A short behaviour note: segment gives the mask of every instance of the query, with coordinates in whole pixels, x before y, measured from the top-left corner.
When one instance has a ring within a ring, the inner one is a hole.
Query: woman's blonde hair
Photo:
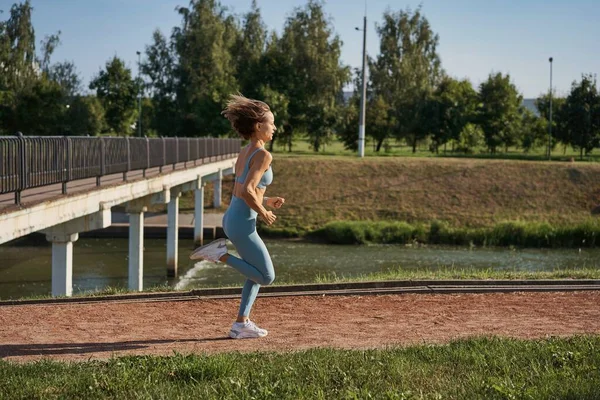
[[[221,114],[230,121],[232,128],[245,139],[247,140],[251,137],[255,130],[255,125],[266,121],[265,114],[271,111],[270,110],[269,106],[264,102],[257,100],[249,99],[240,94],[235,95],[231,95],[226,107]]]

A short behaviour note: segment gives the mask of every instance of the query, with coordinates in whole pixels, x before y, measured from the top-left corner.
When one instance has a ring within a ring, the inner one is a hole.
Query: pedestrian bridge
[[[52,296],[68,296],[72,295],[73,245],[80,233],[105,228],[111,225],[111,207],[124,205],[129,215],[129,229],[128,286],[130,290],[143,290],[143,229],[144,213],[151,204],[167,204],[168,213],[166,265],[168,276],[177,276],[179,198],[183,192],[195,192],[194,241],[200,244],[203,240],[204,185],[208,182],[215,182],[214,201],[216,207],[220,207],[222,177],[234,173],[234,165],[241,146],[240,139],[186,138],[49,137],[0,137],[0,245],[37,231],[43,233],[52,245]]]

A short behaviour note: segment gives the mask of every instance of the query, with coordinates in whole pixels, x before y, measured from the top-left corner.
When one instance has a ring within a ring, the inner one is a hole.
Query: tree
[[[372,91],[369,86],[367,90],[365,123],[368,128],[366,131],[367,136],[373,139],[376,152],[379,152],[384,141],[389,137],[391,132],[396,124],[394,115],[394,111],[386,101],[382,95],[371,95]],[[359,91],[362,86],[362,71],[357,68],[355,71],[354,90],[352,97],[349,99],[349,103],[341,113],[340,124],[338,131],[338,137],[343,141],[345,148],[355,151],[358,149],[358,131],[361,93]]]
[[[225,119],[218,116],[230,94],[238,90],[238,86],[235,77],[235,63],[232,57],[232,49],[239,35],[239,29],[234,18],[225,14],[226,10],[216,0],[192,0],[188,8],[180,8],[179,11],[183,19],[183,27],[174,29],[173,38],[179,62],[177,69],[177,103],[182,115],[180,133],[186,136],[204,136],[208,135],[219,136],[229,131],[230,126]]]
[[[456,150],[460,152],[469,153],[473,153],[474,149],[475,149],[484,143],[485,139],[483,131],[480,126],[472,123],[467,123],[463,129],[460,133],[458,139],[456,140],[457,146]]]
[[[388,138],[390,132],[397,123],[395,119],[394,111],[391,107],[385,100],[383,96],[379,95],[375,97],[368,99],[368,111],[366,114],[366,123],[369,128],[368,131],[368,136],[373,138],[376,152],[379,152],[384,141],[384,140]],[[356,135],[356,124],[355,126],[355,137]]]
[[[281,136],[285,137],[287,127],[289,126],[289,100],[285,94],[273,89],[269,86],[264,86],[264,85],[259,88],[257,98],[261,99],[269,105],[274,117],[277,130],[274,134],[274,138],[270,143],[270,151],[272,151],[276,137]]]
[[[56,34],[46,36],[45,39],[40,42],[42,49],[42,58],[38,62],[41,69],[44,73],[48,74],[50,69],[50,60],[52,55],[54,51],[60,44],[60,36],[61,32],[60,31]]]
[[[241,91],[246,97],[255,98],[259,97],[262,83],[261,76],[261,60],[264,54],[267,41],[267,30],[260,13],[256,0],[252,0],[252,4],[251,11],[245,14],[241,33],[238,37],[237,42],[233,50],[236,66],[236,76]]]
[[[350,71],[348,67],[343,65],[340,60],[342,43],[324,14],[322,3],[316,0],[310,0],[303,8],[296,8],[285,24],[283,33],[278,45],[278,59],[281,63],[277,69],[283,74],[278,78],[287,80],[281,85],[270,85],[275,89],[285,94],[289,100],[290,121],[287,129],[290,136],[296,129],[305,129],[312,148],[317,151],[332,138],[338,119],[341,105],[340,96],[343,86],[349,81]]]
[[[2,65],[4,70],[0,77],[0,90],[10,90],[18,93],[27,88],[31,88],[36,80],[37,77],[36,72],[37,67],[35,51],[35,34],[31,19],[32,8],[29,0],[22,4],[15,4],[11,7],[9,20],[0,23],[0,65]]]
[[[349,100],[347,106],[342,109],[337,130],[337,138],[342,141],[345,149],[356,151],[358,150],[358,128],[359,120],[360,98],[356,88],[352,96]],[[368,133],[371,134],[371,124],[367,123],[369,127]]]
[[[565,97],[558,97],[552,96],[552,113],[553,117],[552,126],[552,131],[551,146],[553,150],[558,142],[561,141],[565,144],[565,151],[567,143],[561,138],[561,130],[557,122],[560,111],[565,102]],[[550,96],[548,92],[539,96],[535,101],[535,105],[543,121],[546,125],[546,130],[549,131],[549,126]]]
[[[486,144],[491,153],[495,153],[498,147],[503,145],[506,149],[510,146],[517,144],[520,130],[522,97],[513,83],[511,83],[509,74],[505,76],[501,73],[490,74],[487,80],[480,84],[478,98],[479,106],[477,119],[484,132]]]
[[[580,158],[582,159],[584,154],[588,154],[596,147],[600,146],[600,94],[597,88],[595,76],[583,74],[581,82],[573,82],[570,94],[566,98],[564,106],[560,109],[559,116],[559,123],[566,132],[565,139],[576,149],[580,149]]]
[[[61,63],[56,63],[49,67],[48,74],[48,78],[58,83],[62,88],[66,98],[73,98],[81,89],[81,79],[77,71],[74,63],[65,61]]]
[[[443,145],[452,140],[457,141],[461,133],[467,124],[473,121],[477,104],[477,94],[468,80],[464,80],[460,81],[446,76],[442,80],[434,92],[429,104],[428,111],[427,125],[432,135],[432,150],[438,153],[438,148]]]
[[[111,130],[118,135],[128,135],[131,131],[130,126],[134,121],[136,114],[136,98],[138,91],[138,86],[132,78],[130,69],[125,67],[125,63],[116,56],[109,60],[106,64],[105,70],[101,70],[97,76],[92,81],[89,86],[91,90],[96,90],[96,94],[102,105],[105,111],[106,123]]]
[[[60,33],[48,36],[41,42],[42,54],[41,58],[36,58],[35,45],[35,34],[31,19],[33,9],[28,0],[23,3],[14,4],[11,8],[8,20],[0,22],[0,130],[11,134],[18,130],[30,134],[44,135],[59,134],[64,130],[65,100],[65,95],[58,84],[49,79],[48,74],[51,56],[54,50],[60,43],[59,37]]]
[[[153,32],[153,44],[146,47],[145,51],[146,57],[146,61],[141,64],[140,68],[143,75],[149,78],[148,86],[152,103],[151,119],[149,122],[149,128],[162,136],[173,136],[177,134],[181,116],[177,106],[176,91],[178,85],[177,64],[177,57],[173,41],[169,42],[159,29]],[[148,114],[143,110],[142,114],[144,117]]]
[[[84,136],[88,135],[93,136],[99,135],[105,128],[104,117],[104,110],[98,98],[94,96],[75,96],[70,101],[68,110],[66,114],[66,124],[65,135]]]
[[[28,90],[19,94],[15,99],[15,106],[13,112],[13,117],[8,127],[10,132],[20,131],[28,135],[59,135],[64,134],[65,128],[65,116],[67,110],[62,89],[58,83],[45,79],[38,79],[33,82],[33,86]]]
[[[534,114],[531,110],[523,108],[522,111],[522,121],[520,125],[521,129],[520,138],[520,146],[525,152],[529,152],[532,148],[544,146],[547,142],[548,123],[545,119]]]
[[[412,145],[415,153],[418,141],[424,139],[429,133],[425,124],[428,112],[430,98],[443,73],[437,49],[439,38],[433,31],[428,21],[421,13],[421,6],[414,12],[409,9],[397,12],[385,11],[382,25],[377,25],[377,32],[380,38],[380,53],[375,61],[369,57],[369,66],[373,96],[380,96],[394,110],[395,128],[393,132],[397,139],[406,138]]]
[[[294,128],[297,118],[291,109],[290,100],[295,83],[294,78],[293,60],[291,50],[293,44],[288,34],[285,41],[274,32],[272,32],[267,39],[265,52],[263,54],[260,61],[260,65],[256,79],[263,83],[258,98],[263,100],[273,108],[274,106],[267,96],[279,98],[279,109],[275,116],[278,129],[275,133],[271,145],[271,150],[275,142],[287,145],[290,152],[292,151]]]

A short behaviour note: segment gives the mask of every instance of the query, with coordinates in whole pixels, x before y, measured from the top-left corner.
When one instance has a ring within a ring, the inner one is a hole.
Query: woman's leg
[[[240,258],[230,255],[227,258],[226,263],[240,272],[248,278],[242,290],[242,297],[238,317],[248,317],[253,304],[255,300],[261,284],[266,285],[271,284],[275,277],[273,265],[267,249],[259,235],[255,231],[248,236],[231,240],[242,258]]]

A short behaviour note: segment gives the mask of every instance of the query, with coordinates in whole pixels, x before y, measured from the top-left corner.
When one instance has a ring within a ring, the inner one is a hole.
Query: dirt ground
[[[112,302],[101,303],[6,306],[0,307],[0,358],[14,361],[29,361],[45,358],[80,361],[136,354],[208,353],[231,351],[286,351],[320,347],[351,348],[370,348],[427,343],[441,343],[460,338],[487,335],[520,338],[538,338],[579,334],[600,334],[600,291],[584,292],[457,294],[424,295],[420,294],[357,296],[292,297],[258,298],[251,318],[269,331],[269,335],[261,339],[233,340],[226,337],[238,305],[238,300],[202,300],[123,303]]]

